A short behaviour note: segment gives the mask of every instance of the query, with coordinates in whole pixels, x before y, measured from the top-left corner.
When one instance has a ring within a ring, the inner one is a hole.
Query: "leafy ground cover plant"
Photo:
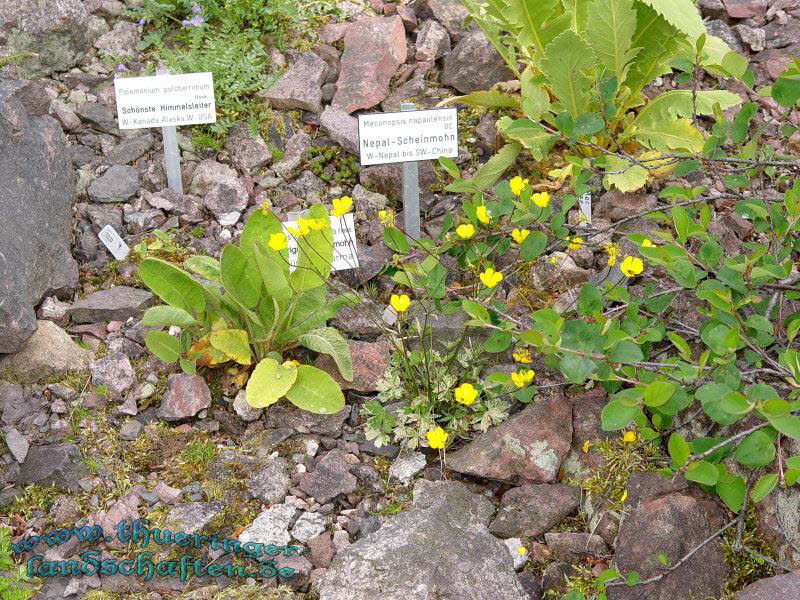
[[[328,301],[324,284],[330,276],[333,255],[332,234],[328,213],[324,206],[315,204],[293,233],[297,241],[297,267],[290,272],[287,242],[282,224],[274,214],[262,208],[251,215],[242,232],[239,245],[225,244],[219,261],[206,256],[191,256],[184,262],[185,270],[161,259],[147,258],[140,263],[140,279],[166,304],[149,308],[143,316],[143,325],[175,328],[179,335],[160,330],[148,331],[145,341],[149,349],[165,362],[179,363],[184,372],[193,373],[197,367],[212,367],[232,362],[245,367],[256,364],[246,388],[248,402],[255,407],[266,407],[284,397],[304,410],[326,414],[337,412],[345,402],[338,384],[326,373],[315,367],[284,359],[287,352],[300,346],[332,356],[343,377],[352,381],[352,361],[347,344],[335,328],[322,326],[344,305],[354,301],[353,295],[342,294]],[[207,281],[201,284],[190,272]]]
[[[724,90],[671,90],[648,101],[641,91],[657,77],[678,70],[677,81],[681,84],[692,80],[697,67],[716,74],[741,77],[752,83],[752,74],[746,74],[746,59],[732,52],[720,38],[707,35],[698,10],[691,0],[591,0],[530,2],[523,0],[493,0],[487,3],[463,0],[471,18],[477,23],[518,78],[520,86],[518,95],[495,90],[478,92],[454,99],[460,103],[496,107],[511,113],[498,120],[498,129],[510,142],[469,181],[450,184],[451,191],[466,191],[472,187],[484,189],[492,185],[507,167],[513,164],[523,147],[538,161],[544,161],[554,144],[564,141],[573,152],[567,162],[586,167],[592,161],[608,173],[606,185],[629,191],[644,186],[642,161],[654,168],[662,164],[654,160],[663,152],[702,151],[704,140],[690,116],[711,115],[716,104],[723,110],[741,102],[736,95]],[[562,179],[572,174],[572,164],[552,174]]]
[[[21,585],[26,580],[25,573],[25,566],[21,565],[17,567],[12,559],[10,550],[11,542],[9,530],[4,527],[0,527],[0,600],[26,600],[33,595],[33,591]]]

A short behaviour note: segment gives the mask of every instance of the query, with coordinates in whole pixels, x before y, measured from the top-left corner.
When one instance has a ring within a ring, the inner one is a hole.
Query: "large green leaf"
[[[348,344],[336,328],[328,327],[324,327],[312,330],[298,337],[297,341],[305,347],[316,352],[327,354],[331,356],[336,364],[343,378],[348,381],[353,381],[353,372],[352,359]]]
[[[285,366],[280,365],[277,361],[271,358],[266,358],[259,362],[251,375],[246,388],[247,403],[254,408],[265,408],[276,402],[289,391],[298,378],[298,368],[293,365]]]
[[[196,315],[203,312],[205,308],[205,297],[202,285],[197,282],[187,273],[181,269],[161,259],[147,258],[140,264],[138,273],[141,279],[154,294],[167,304],[184,310],[189,313]]]
[[[592,50],[587,43],[571,30],[567,30],[562,33],[546,46],[544,55],[540,61],[540,69],[546,78],[554,94],[563,108],[569,112],[573,118],[585,112],[592,88],[592,81],[585,71],[591,68],[595,62]]]
[[[652,82],[655,77],[671,72],[668,61],[677,47],[677,30],[673,27],[655,11],[645,4],[637,2],[635,8],[637,15],[637,24],[631,47],[640,49],[638,53],[631,64],[625,83],[631,90],[631,98],[626,105],[631,106],[636,102],[642,88]]]
[[[704,144],[704,139],[698,130],[694,127],[689,119],[682,118],[678,119],[674,119],[640,123],[636,128],[633,137],[646,146],[662,152],[668,152],[672,150],[687,150],[691,152],[700,152]]]
[[[715,485],[719,478],[719,471],[714,465],[702,459],[701,461],[690,464],[685,473],[685,478],[688,480],[693,481],[707,485]]]
[[[246,222],[241,234],[239,246],[246,256],[252,257],[254,244],[265,247],[272,234],[282,232],[282,224],[272,212],[262,207],[262,208],[253,212]],[[288,273],[288,263],[284,263],[286,271]]]
[[[445,189],[452,192],[469,192],[475,190],[483,190],[494,185],[503,173],[507,169],[515,162],[522,148],[520,144],[516,142],[511,142],[505,144],[498,152],[477,170],[472,178],[467,180],[458,180],[448,185]]]
[[[637,0],[648,5],[675,28],[683,33],[693,42],[702,34],[706,32],[699,11],[692,0]]]
[[[741,509],[745,494],[746,488],[745,482],[743,478],[734,474],[725,473],[720,475],[715,488],[717,493],[723,501],[732,511],[737,512]]]
[[[534,159],[541,161],[545,159],[557,136],[546,131],[540,124],[529,119],[519,119],[513,120],[508,117],[504,117],[497,121],[498,130],[507,137],[518,142],[525,148],[529,150]]]
[[[738,444],[735,455],[738,462],[746,466],[756,467],[770,464],[775,459],[776,451],[773,438],[763,431],[759,430],[752,433],[747,436]]]
[[[220,265],[219,261],[211,257],[203,255],[193,255],[184,261],[184,267],[189,270],[212,282],[221,283]]]
[[[168,305],[159,305],[146,310],[142,318],[142,325],[160,327],[169,326],[186,327],[197,324],[196,319],[190,314],[183,309]]]
[[[630,62],[640,50],[630,46],[636,29],[636,12],[633,7],[633,0],[594,0],[588,4],[588,21],[592,26],[586,29],[585,38],[594,51],[598,64],[605,68],[606,76],[616,76],[620,86],[624,83]]]
[[[252,249],[252,257],[259,272],[265,288],[268,294],[281,302],[289,300],[294,294],[287,281],[288,267],[287,259],[279,252],[259,244],[254,243]]]
[[[327,210],[320,204],[315,204],[309,210],[307,218],[324,220],[326,225],[322,230],[311,230],[304,236],[297,237],[298,249],[298,257],[297,266],[290,276],[290,286],[296,291],[302,291],[321,286],[330,277],[331,265],[333,258],[333,235]]]
[[[601,423],[603,431],[612,431],[621,429],[629,425],[640,412],[641,410],[639,406],[629,406],[617,398],[608,402],[601,411]]]
[[[437,105],[444,106],[456,102],[460,105],[486,107],[519,109],[520,105],[520,97],[518,96],[494,90],[483,90],[460,96],[455,96],[444,100]]]
[[[622,157],[612,156],[606,156],[606,174],[603,179],[604,185],[607,189],[613,186],[619,189],[623,192],[633,191],[644,186],[647,180],[648,173],[645,168],[634,164]]]
[[[181,342],[179,338],[170,335],[162,331],[148,331],[145,336],[144,340],[146,345],[151,352],[163,361],[169,363],[175,362],[181,354]]]
[[[252,352],[250,346],[249,334],[245,331],[240,329],[226,329],[212,332],[209,337],[210,342],[213,347],[220,351],[233,360],[243,365],[250,365],[252,361]]]
[[[223,247],[221,258],[221,269],[222,281],[226,291],[239,303],[250,310],[257,305],[261,295],[261,281],[254,269],[250,268],[248,259],[241,249],[229,244]]]
[[[725,90],[713,90],[697,91],[693,104],[692,90],[673,90],[659,95],[649,102],[639,113],[633,123],[638,126],[672,120],[678,117],[692,117],[693,107],[698,115],[712,115],[714,111],[714,104],[719,103],[721,109],[725,110],[742,103],[742,99],[737,95]]]
[[[301,335],[319,326],[336,315],[339,309],[346,305],[358,304],[361,300],[356,294],[349,293],[340,295],[327,302],[319,304],[306,308],[303,297],[298,304],[291,326],[282,333],[278,338],[279,343],[285,343],[296,339]],[[310,290],[307,294],[315,290]]]
[[[286,394],[287,399],[299,408],[317,414],[332,414],[340,411],[345,404],[344,396],[338,384],[325,372],[309,365],[302,365],[297,368],[297,380]]]
[[[523,46],[533,46],[534,52],[539,53],[559,34],[569,27],[569,17],[566,13],[558,15],[556,9],[560,0],[507,0],[506,17],[510,23],[518,28],[517,35],[517,42]]]

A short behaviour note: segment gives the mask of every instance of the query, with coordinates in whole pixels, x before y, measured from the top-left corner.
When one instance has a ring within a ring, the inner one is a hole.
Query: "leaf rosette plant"
[[[255,366],[246,387],[247,401],[253,407],[266,407],[285,397],[299,408],[321,414],[335,413],[344,406],[344,398],[340,387],[330,375],[315,367],[283,359],[286,353],[301,346],[313,351],[331,355],[345,380],[353,380],[352,361],[347,343],[336,328],[323,326],[343,305],[357,301],[352,294],[341,294],[328,301],[325,285],[330,276],[333,255],[332,232],[328,213],[323,205],[315,205],[309,210],[307,218],[299,220],[295,236],[298,251],[296,269],[290,270],[288,246],[282,224],[274,214],[263,208],[254,212],[243,229],[239,245],[228,244],[223,247],[220,260],[205,256],[192,256],[184,262],[183,269],[161,259],[148,258],[141,262],[139,272],[141,279],[165,304],[147,309],[141,322],[147,326],[170,327],[170,331],[152,330],[144,337],[148,348],[166,363],[179,363],[185,373],[194,373],[197,367],[214,367],[232,362],[244,367]],[[204,283],[193,277],[192,273],[203,279]]]

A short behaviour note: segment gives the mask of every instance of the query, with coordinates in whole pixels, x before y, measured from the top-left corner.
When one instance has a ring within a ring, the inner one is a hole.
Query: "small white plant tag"
[[[592,197],[591,192],[585,192],[579,199],[579,208],[585,217],[587,222],[591,225],[592,219]]]
[[[117,260],[123,260],[129,255],[129,247],[110,224],[104,227],[100,232],[98,237]]]

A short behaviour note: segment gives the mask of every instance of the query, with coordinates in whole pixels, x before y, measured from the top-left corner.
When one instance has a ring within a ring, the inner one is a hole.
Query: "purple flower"
[[[200,13],[202,11],[202,7],[198,5],[193,5],[191,10],[196,14]]]
[[[143,18],[139,20],[139,25],[143,26],[145,23],[145,19]]]
[[[116,68],[117,71],[119,72],[123,72],[127,69],[126,68],[124,64],[118,64]]]
[[[182,22],[182,26],[184,27],[188,27],[190,23],[188,20],[183,20]]]
[[[191,20],[191,24],[196,27],[197,27],[201,26],[205,19],[199,15],[195,15]]]

